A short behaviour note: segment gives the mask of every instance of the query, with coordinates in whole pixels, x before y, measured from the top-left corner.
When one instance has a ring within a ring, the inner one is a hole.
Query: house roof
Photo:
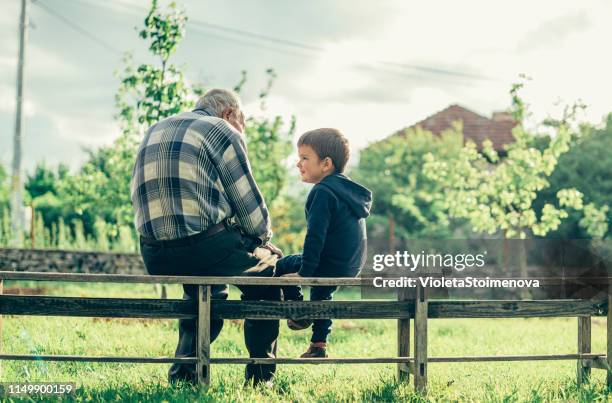
[[[503,145],[514,142],[512,131],[517,123],[508,112],[494,112],[492,118],[487,118],[456,104],[454,104],[407,128],[401,130],[393,135],[405,135],[406,130],[413,128],[420,127],[437,135],[443,131],[452,128],[453,121],[463,121],[463,134],[465,140],[469,139],[475,142],[475,143],[480,150],[483,142],[487,137],[493,142],[493,148],[497,151],[504,151]]]

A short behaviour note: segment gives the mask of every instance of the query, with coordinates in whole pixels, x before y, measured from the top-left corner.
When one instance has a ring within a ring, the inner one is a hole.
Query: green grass
[[[79,389],[73,399],[80,401],[246,401],[284,402],[339,401],[534,401],[608,401],[604,371],[593,370],[591,383],[580,387],[575,384],[576,362],[442,363],[431,363],[428,368],[429,390],[427,397],[414,394],[412,384],[398,384],[395,380],[395,365],[386,364],[364,365],[280,365],[273,389],[243,387],[243,365],[212,365],[212,386],[207,390],[187,386],[169,387],[166,380],[167,364],[119,364],[4,361],[2,365],[1,381],[75,381]],[[149,356],[172,356],[177,338],[177,322],[170,320],[113,319],[5,316],[3,323],[3,351],[7,353]],[[429,357],[442,356],[572,353],[576,351],[577,320],[573,318],[550,319],[509,319],[429,320]],[[396,355],[396,322],[391,320],[337,320],[330,341],[329,354],[334,357],[382,357]],[[151,285],[78,284],[61,283],[45,290],[45,294],[95,296],[155,297],[158,291]],[[220,337],[212,346],[212,356],[234,357],[247,356],[242,334],[242,322],[228,321]],[[291,332],[282,323],[278,356],[295,358],[307,348],[310,331]],[[605,319],[595,318],[593,322],[592,352],[606,352]],[[5,288],[18,287],[50,286],[44,283],[7,282]],[[359,294],[342,291],[337,294],[337,299],[355,299]],[[170,298],[181,297],[180,286],[170,286]],[[232,299],[238,295],[233,289]]]

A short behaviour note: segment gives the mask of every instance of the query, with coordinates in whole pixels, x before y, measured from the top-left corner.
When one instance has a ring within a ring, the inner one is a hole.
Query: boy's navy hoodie
[[[307,230],[302,257],[302,264],[298,274],[303,277],[322,277],[355,276],[365,263],[366,253],[366,237],[365,218],[369,216],[372,200],[372,194],[368,189],[351,180],[343,174],[335,173],[326,177],[313,187],[307,198],[305,209],[307,224]]]

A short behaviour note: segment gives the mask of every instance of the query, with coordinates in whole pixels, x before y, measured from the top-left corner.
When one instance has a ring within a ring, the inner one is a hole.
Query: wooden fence
[[[612,299],[609,292],[606,298],[583,300],[437,300],[428,298],[428,290],[420,287],[416,289],[416,295],[409,297],[405,289],[399,292],[397,301],[366,300],[356,301],[302,301],[298,302],[211,300],[210,286],[218,284],[249,285],[322,285],[359,286],[365,284],[366,279],[326,278],[193,277],[17,272],[0,271],[0,293],[3,280],[17,280],[124,283],[189,284],[199,285],[199,300],[63,297],[43,296],[0,295],[0,315],[24,315],[135,318],[198,318],[197,356],[181,358],[169,357],[116,357],[0,354],[0,360],[31,360],[151,363],[197,363],[199,383],[210,384],[211,364],[275,363],[280,364],[321,364],[396,363],[398,380],[407,381],[412,374],[416,390],[426,393],[428,364],[450,362],[577,360],[577,380],[580,384],[587,379],[592,368],[608,370],[607,383],[612,387],[612,321],[609,306]],[[355,357],[347,358],[237,358],[210,357],[210,319],[317,319],[324,318],[347,319],[397,319],[397,356],[372,358]],[[578,344],[576,353],[544,355],[484,356],[454,357],[428,357],[428,320],[438,318],[523,318],[527,317],[577,317]],[[591,353],[591,316],[607,316],[607,353]],[[413,322],[413,355],[411,356],[411,318]]]

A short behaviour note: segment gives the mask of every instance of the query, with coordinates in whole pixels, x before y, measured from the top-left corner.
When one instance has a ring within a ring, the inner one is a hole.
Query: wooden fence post
[[[578,354],[591,353],[591,316],[578,316]],[[588,382],[591,371],[590,360],[578,359],[577,366],[577,383],[580,384]]]
[[[403,319],[398,319],[397,326],[397,335],[398,357],[409,357],[410,353],[410,318],[405,318]],[[410,363],[397,363],[397,378],[399,382],[408,381],[410,372]],[[404,301],[408,300],[408,288],[399,288],[398,293],[398,301]]]
[[[417,288],[417,292],[415,304],[414,335],[415,333],[414,344],[414,352],[415,356],[414,367],[414,380],[415,390],[424,394],[427,392],[427,328],[428,312],[427,289],[419,285]]]
[[[198,383],[201,385],[210,386],[210,336],[211,302],[211,287],[208,285],[198,285],[198,309],[197,332],[197,371]]]

